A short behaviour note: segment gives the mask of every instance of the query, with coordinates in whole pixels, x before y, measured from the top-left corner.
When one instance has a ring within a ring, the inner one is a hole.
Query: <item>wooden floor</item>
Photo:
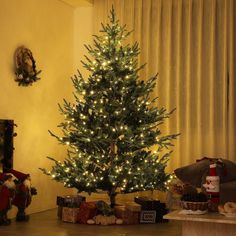
[[[51,210],[43,212],[30,215],[30,222],[17,222],[13,219],[10,226],[0,226],[0,235],[3,236],[55,236],[105,236],[154,236],[181,236],[181,225],[177,222],[173,222],[158,224],[150,224],[146,225],[142,224],[138,225],[111,226],[100,226],[92,225],[94,226],[87,225],[64,223],[57,219],[57,215],[56,210]]]

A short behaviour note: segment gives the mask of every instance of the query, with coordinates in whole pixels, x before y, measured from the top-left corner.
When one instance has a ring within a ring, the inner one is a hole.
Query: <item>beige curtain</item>
[[[236,52],[236,1],[232,0],[94,0],[94,30],[97,34],[101,23],[106,21],[110,10],[113,4],[121,24],[127,24],[129,30],[135,30],[130,38],[131,42],[138,41],[141,48],[140,63],[148,63],[141,76],[144,80],[159,72],[159,79],[155,94],[159,96],[158,106],[164,106],[169,110],[176,107],[176,111],[161,129],[166,133],[182,133],[175,143],[174,152],[170,161],[170,170],[191,163],[204,156],[225,158],[236,161],[236,116],[236,76],[235,72],[236,64],[235,56]]]

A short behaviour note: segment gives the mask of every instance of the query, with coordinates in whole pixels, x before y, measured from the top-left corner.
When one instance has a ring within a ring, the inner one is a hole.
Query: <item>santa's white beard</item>
[[[23,183],[29,190],[31,187],[31,181],[27,179],[25,179]]]
[[[7,180],[2,184],[4,185],[9,189],[15,189],[16,185],[15,185],[14,181],[11,181]]]

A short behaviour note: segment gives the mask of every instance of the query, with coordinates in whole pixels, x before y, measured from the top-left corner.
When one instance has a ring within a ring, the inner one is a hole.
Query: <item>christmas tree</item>
[[[50,132],[61,144],[69,145],[67,155],[63,163],[48,156],[55,164],[50,171],[40,168],[45,174],[49,175],[55,180],[63,183],[65,187],[76,188],[79,192],[84,191],[90,193],[101,190],[107,192],[113,206],[116,193],[127,193],[148,190],[166,190],[166,185],[171,175],[164,172],[171,152],[167,147],[172,146],[171,141],[176,138],[177,134],[169,135],[163,135],[158,127],[172,112],[167,112],[165,108],[156,108],[156,98],[152,99],[150,95],[156,83],[157,75],[146,81],[140,79],[138,73],[144,66],[138,66],[137,56],[141,53],[137,43],[122,45],[123,40],[131,33],[126,30],[126,26],[120,26],[112,8],[108,24],[102,25],[100,36],[94,35],[94,47],[86,46],[90,56],[85,56],[86,60],[81,62],[90,73],[89,77],[86,81],[80,72],[72,78],[75,91],[75,102],[71,103],[65,100],[63,106],[59,105],[61,113],[65,116],[65,121],[59,125],[64,133],[62,138]]]

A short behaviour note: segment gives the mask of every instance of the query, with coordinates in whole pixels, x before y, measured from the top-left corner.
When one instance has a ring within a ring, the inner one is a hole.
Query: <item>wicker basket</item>
[[[208,202],[193,202],[185,201],[181,201],[181,205],[183,209],[195,211],[200,210],[200,211],[204,211],[208,210]]]

